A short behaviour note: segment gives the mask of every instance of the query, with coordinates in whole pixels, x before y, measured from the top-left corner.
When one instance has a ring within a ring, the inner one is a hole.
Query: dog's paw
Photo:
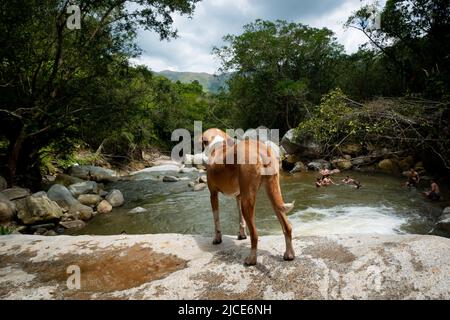
[[[247,238],[247,237],[244,233],[244,235],[239,234],[238,236],[238,240],[246,240]]]
[[[222,243],[222,239],[214,239],[213,241],[213,245],[218,245]]]
[[[250,256],[245,259],[244,264],[247,266],[254,266],[257,264],[257,260],[256,257],[252,256]]]
[[[287,252],[283,255],[285,256],[283,257],[285,261],[291,261],[295,259],[295,255],[293,253]]]

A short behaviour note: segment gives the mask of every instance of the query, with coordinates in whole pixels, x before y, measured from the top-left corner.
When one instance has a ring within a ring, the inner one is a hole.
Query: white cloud
[[[178,16],[174,16],[174,26],[178,31],[179,38],[168,41],[160,41],[156,34],[148,31],[140,31],[138,37],[138,43],[144,51],[143,55],[132,61],[143,64],[156,71],[166,70],[216,73],[220,63],[211,53],[213,47],[222,45],[222,36],[228,34],[239,34],[242,30],[242,26],[253,21],[258,18],[271,20],[280,19],[304,23],[316,27],[326,27],[334,31],[339,42],[344,45],[348,52],[353,52],[357,50],[358,46],[366,41],[365,36],[358,31],[350,29],[344,30],[343,24],[351,13],[367,1],[353,0],[317,0],[309,1],[287,0],[282,1],[270,0],[204,0],[198,4],[192,19]]]

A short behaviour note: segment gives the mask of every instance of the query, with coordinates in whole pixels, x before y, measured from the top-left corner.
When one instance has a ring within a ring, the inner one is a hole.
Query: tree
[[[375,50],[382,53],[384,62],[393,70],[386,75],[399,80],[402,92],[398,94],[421,94],[429,98],[440,99],[448,94],[450,87],[450,0],[387,0],[385,7],[381,9],[375,5],[365,5],[349,17],[346,25],[362,31],[369,39]],[[372,27],[368,21],[375,15],[380,15],[381,27]]]
[[[342,46],[338,44],[332,32],[326,28],[318,29],[299,24],[280,21],[274,22],[258,20],[244,26],[244,32],[239,36],[228,35],[223,38],[228,44],[220,48],[215,48],[214,53],[222,60],[222,71],[234,71],[229,82],[229,90],[237,113],[240,118],[239,124],[245,127],[255,127],[263,125],[285,131],[298,123],[315,103],[319,102],[322,95],[331,89],[337,76],[334,66],[334,60],[344,52]]]
[[[81,19],[81,30],[71,30],[66,27],[68,1],[48,0],[43,1],[28,0],[20,2],[3,0],[0,5],[0,93],[1,135],[7,142],[7,166],[4,168],[9,184],[18,183],[34,187],[40,185],[39,154],[41,148],[64,136],[78,133],[72,126],[82,121],[92,121],[122,112],[126,112],[128,99],[118,99],[111,82],[120,82],[115,75],[128,73],[128,59],[139,54],[139,50],[134,42],[137,27],[157,32],[162,39],[176,36],[176,31],[172,27],[172,14],[177,13],[191,15],[198,0],[104,0],[100,1],[86,0],[80,1]]]

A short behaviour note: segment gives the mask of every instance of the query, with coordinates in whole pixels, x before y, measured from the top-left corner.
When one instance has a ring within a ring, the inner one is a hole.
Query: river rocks
[[[78,197],[78,201],[82,204],[87,206],[94,207],[99,203],[102,199],[100,195],[92,194],[83,194]]]
[[[81,182],[76,184],[70,185],[68,189],[75,197],[78,197],[79,195],[93,193],[98,193],[98,187],[96,182],[92,181],[84,181],[86,182]]]
[[[361,157],[353,158],[351,159],[352,165],[355,166],[364,166],[370,164],[372,162],[372,158],[368,156],[359,156]]]
[[[164,176],[162,180],[164,182],[172,183],[173,182],[178,182],[180,179],[174,176]]]
[[[137,214],[147,212],[148,210],[144,208],[140,207],[137,207],[133,209],[128,212],[128,213],[133,214]]]
[[[41,222],[49,221],[61,218],[63,214],[62,210],[57,203],[51,200],[47,196],[39,197],[35,197],[29,196],[24,200],[17,203],[18,207],[18,218],[26,225],[33,224]]]
[[[71,176],[77,177],[86,180],[93,180],[97,182],[112,182],[118,180],[118,175],[115,171],[108,169],[100,167],[94,166],[75,166],[70,168],[69,172]]]
[[[113,208],[111,204],[108,201],[104,200],[100,202],[97,207],[97,212],[100,214],[107,214],[111,212]]]
[[[418,235],[349,235],[314,237],[295,236],[292,242],[298,256],[293,262],[283,262],[281,258],[285,244],[283,236],[260,236],[258,244],[258,265],[254,267],[245,267],[242,262],[249,252],[249,242],[237,241],[235,236],[223,236],[223,244],[213,248],[209,237],[174,234],[156,234],[151,235],[81,236],[74,237],[62,236],[57,239],[34,236],[12,235],[0,237],[0,270],[3,270],[2,281],[8,285],[7,290],[0,290],[0,299],[74,299],[74,291],[65,287],[66,277],[62,278],[60,270],[65,273],[67,266],[73,264],[75,254],[77,264],[90,266],[93,272],[82,272],[82,283],[93,284],[76,290],[77,296],[86,299],[146,299],[182,299],[193,300],[212,299],[287,300],[292,299],[315,300],[417,300],[450,299],[450,239],[441,237]],[[124,270],[133,270],[133,278],[129,276]],[[104,272],[105,261],[108,261],[108,272]]]
[[[308,170],[307,166],[302,162],[300,161],[298,162],[297,162],[292,170],[290,170],[290,173],[307,172]]]
[[[207,164],[207,160],[208,160],[207,156],[203,153],[193,155],[187,154],[183,157],[183,164],[188,167],[190,166],[205,165]]]
[[[76,220],[72,221],[68,221],[60,222],[60,225],[67,229],[80,229],[86,226],[86,223],[83,221],[79,220]]]
[[[61,185],[57,184],[54,184],[47,192],[48,198],[56,202],[62,207],[67,209],[71,206],[78,203],[78,200],[75,199],[70,191],[65,187]]]
[[[7,182],[1,175],[0,177],[0,192],[6,189],[7,187]]]
[[[349,170],[351,169],[353,165],[351,161],[352,160],[342,159],[334,159],[333,161],[332,159],[332,164],[337,168],[341,170]]]
[[[203,183],[206,184],[207,182],[207,175],[203,175],[199,177],[198,180],[199,183]]]
[[[69,208],[68,215],[84,221],[86,221],[90,220],[93,216],[93,209],[89,206],[79,203],[73,205]]]
[[[116,189],[111,191],[110,191],[108,195],[106,196],[106,200],[114,207],[119,207],[123,205],[124,203],[124,199],[123,195],[121,191]]]
[[[147,168],[139,171],[134,172],[129,175],[133,176],[138,175],[151,173],[170,172],[176,172],[178,173],[181,169],[181,165],[177,164],[167,164],[169,165],[164,165]]]
[[[442,215],[443,213],[443,215],[450,214],[450,207],[446,207],[443,211]]]
[[[64,186],[68,187],[71,185],[82,182],[85,180],[75,177],[65,174],[58,174],[55,179],[54,182],[56,184],[64,185]]]
[[[353,143],[348,143],[341,146],[340,145],[340,149],[343,154],[347,154],[352,156],[356,156],[360,154],[363,148],[362,148],[361,144]]]
[[[395,160],[391,159],[384,159],[378,163],[378,168],[385,173],[398,174],[400,170]]]
[[[40,192],[33,193],[31,196],[36,198],[47,197],[47,193],[44,191],[38,191]]]
[[[198,192],[201,191],[205,190],[207,188],[207,184],[204,183],[200,183],[194,186],[194,191]]]
[[[29,189],[22,188],[18,187],[14,187],[12,188],[6,189],[2,191],[2,194],[6,196],[11,201],[20,199],[28,197],[31,194]]]
[[[319,171],[323,169],[330,169],[331,167],[330,163],[328,161],[321,159],[317,160],[315,160],[307,164],[308,169],[312,170]]]
[[[4,194],[0,193],[0,223],[4,222],[8,222],[12,220],[14,218],[16,211],[16,205],[5,196]]]

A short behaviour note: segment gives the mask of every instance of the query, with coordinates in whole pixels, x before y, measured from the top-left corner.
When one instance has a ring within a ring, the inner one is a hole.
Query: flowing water
[[[289,214],[289,219],[293,226],[295,235],[360,234],[370,233],[385,234],[398,234],[405,233],[426,234],[431,230],[435,219],[441,212],[440,206],[424,199],[419,190],[403,188],[401,179],[387,175],[352,172],[352,177],[361,181],[363,187],[358,189],[342,183],[343,174],[332,177],[339,185],[316,189],[313,184],[318,173],[309,173],[290,175],[282,175],[281,180],[282,193],[286,202],[296,201],[295,209]],[[192,180],[196,178],[197,174],[183,174],[185,180],[174,183],[166,183],[158,181],[155,173],[139,177],[132,181],[122,181],[108,185],[107,189],[120,189],[123,193],[127,204],[122,208],[116,209],[110,214],[96,216],[84,229],[70,232],[75,234],[112,235],[124,232],[128,234],[173,233],[212,235],[214,230],[208,190],[193,192],[188,186],[188,178]],[[279,234],[283,233],[262,187],[258,195],[256,209],[256,223],[260,235]],[[219,199],[222,228],[224,234],[237,234],[238,226],[237,208],[235,199],[221,195]],[[131,209],[139,206],[145,208],[147,212],[135,214],[128,213]]]

